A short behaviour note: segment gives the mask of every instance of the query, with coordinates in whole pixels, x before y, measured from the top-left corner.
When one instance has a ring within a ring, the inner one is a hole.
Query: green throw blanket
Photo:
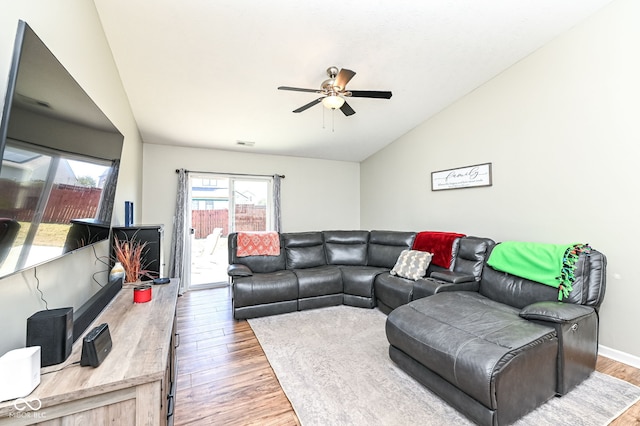
[[[591,248],[585,244],[568,244],[564,245],[524,242],[507,241],[496,245],[490,255],[487,264],[497,270],[505,272],[533,281],[548,285],[559,289],[558,300],[562,300],[568,296],[572,289],[572,284],[575,279],[575,264],[581,252],[588,252]]]

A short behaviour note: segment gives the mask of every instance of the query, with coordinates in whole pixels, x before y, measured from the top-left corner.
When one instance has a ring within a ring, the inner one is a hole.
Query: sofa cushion
[[[452,270],[461,275],[472,275],[479,281],[485,261],[492,248],[495,246],[495,242],[488,238],[475,237],[471,236],[463,237],[458,240],[458,249],[453,260]]]
[[[415,280],[424,277],[431,261],[433,255],[428,252],[412,250],[403,250],[400,255],[393,269],[390,271],[391,275],[396,275],[400,277]]]
[[[299,233],[283,233],[283,239],[285,248],[287,269],[296,269],[311,268],[326,265],[325,252],[324,253],[323,237],[321,232],[303,232]]]
[[[367,264],[367,246],[369,235],[369,231],[324,231],[325,250],[328,265],[359,265],[363,266]]]
[[[371,298],[374,298],[374,281],[377,276],[388,271],[387,269],[367,266],[340,266],[341,274],[342,272],[343,292],[346,294],[354,295]]]
[[[485,265],[481,276],[479,292],[483,295],[495,301],[521,309],[528,305],[542,301],[557,301],[558,296],[558,292],[555,288],[522,278],[506,273],[497,271],[488,265]]]
[[[389,308],[394,309],[411,301],[413,296],[414,281],[396,276],[394,276],[389,273],[384,273],[377,276],[374,285],[376,299],[381,302]]]
[[[238,277],[234,279],[233,288],[233,302],[235,308],[248,306],[265,304],[277,302],[294,300],[298,299],[298,283],[296,275],[293,272],[285,270],[281,270],[270,273],[261,273],[246,277]]]
[[[374,230],[370,232],[367,257],[367,261],[369,266],[381,267],[389,269],[393,268],[402,250],[410,249],[413,243],[415,236],[415,232],[393,231],[386,231]]]
[[[296,275],[298,280],[299,294],[299,298],[305,298],[340,293],[343,291],[343,285],[341,277],[341,272],[339,268],[335,266],[329,266],[325,265],[320,267],[301,269],[296,269],[292,270]]]

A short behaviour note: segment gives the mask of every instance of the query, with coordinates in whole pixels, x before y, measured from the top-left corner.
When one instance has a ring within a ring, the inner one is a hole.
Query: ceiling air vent
[[[246,146],[254,146],[255,144],[255,142],[253,141],[247,141],[237,140],[236,143],[237,145]]]

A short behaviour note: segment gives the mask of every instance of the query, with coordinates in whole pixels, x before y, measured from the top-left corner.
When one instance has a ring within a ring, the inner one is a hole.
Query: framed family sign
[[[432,191],[455,189],[474,187],[490,186],[492,185],[491,162],[481,164],[446,170],[431,172],[431,187]]]

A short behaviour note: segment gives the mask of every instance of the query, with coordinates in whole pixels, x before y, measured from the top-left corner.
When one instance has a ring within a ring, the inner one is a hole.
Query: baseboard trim
[[[614,349],[601,345],[599,345],[599,355],[618,361],[636,368],[640,368],[640,357],[636,356]]]

